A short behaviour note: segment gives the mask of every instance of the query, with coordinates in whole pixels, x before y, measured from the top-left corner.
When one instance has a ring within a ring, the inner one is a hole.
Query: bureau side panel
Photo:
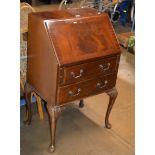
[[[57,72],[57,61],[54,54],[53,49],[44,25],[44,22],[34,14],[30,14],[29,17],[29,21],[28,30],[29,28],[28,37],[28,60],[27,77],[28,83],[34,87],[36,92],[45,100],[49,103],[54,105],[55,103],[56,90]]]

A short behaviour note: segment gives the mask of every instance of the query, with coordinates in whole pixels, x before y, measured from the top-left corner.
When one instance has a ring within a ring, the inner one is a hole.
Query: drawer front
[[[77,84],[72,84],[67,86],[63,86],[58,88],[57,101],[58,104],[62,104],[67,102],[82,98],[97,94],[101,92],[104,92],[105,90],[113,88],[115,86],[116,80],[117,75],[116,74],[113,74],[105,76],[100,76],[97,78],[91,79],[83,82],[75,83]]]
[[[93,62],[83,64],[70,67],[65,67],[61,70],[63,70],[63,76],[61,76],[61,80],[59,80],[60,85],[64,85],[69,84],[76,82],[80,82],[82,80],[86,80],[93,77],[96,77],[96,75],[103,74],[101,75],[111,74],[115,72],[117,68],[117,58],[116,56],[114,57],[108,58]]]

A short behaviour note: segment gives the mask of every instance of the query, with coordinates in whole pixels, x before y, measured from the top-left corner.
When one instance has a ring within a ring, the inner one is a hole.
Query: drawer
[[[64,67],[61,71],[59,78],[62,78],[59,80],[59,84],[61,85],[72,84],[70,83],[80,82],[82,80],[86,80],[92,77],[97,77],[95,76],[101,74],[103,75],[110,74],[114,73],[117,69],[117,56],[113,57],[112,57],[104,59],[97,61],[86,63],[74,66],[68,67]]]
[[[60,104],[61,104],[78,99],[79,99],[90,96],[90,95],[94,95],[105,91],[105,90],[113,88],[115,86],[116,80],[117,75],[116,74],[113,74],[105,76],[100,76],[97,78],[90,79],[86,81],[82,82],[81,82],[74,84],[69,85],[60,87],[58,88],[57,99],[57,103]]]

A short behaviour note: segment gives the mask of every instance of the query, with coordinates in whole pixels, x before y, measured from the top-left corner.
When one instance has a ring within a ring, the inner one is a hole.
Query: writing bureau
[[[28,30],[29,28],[28,37],[28,49],[27,82],[25,86],[25,92],[28,110],[28,118],[27,123],[30,123],[32,117],[31,112],[30,100],[31,92],[33,91],[38,94],[41,98],[47,102],[47,107],[50,118],[51,138],[51,142],[48,150],[52,153],[55,149],[55,136],[57,120],[62,110],[66,105],[75,100],[80,100],[80,106],[83,106],[83,99],[90,96],[106,92],[109,96],[109,103],[105,118],[105,124],[106,128],[111,128],[111,126],[108,119],[115,100],[117,96],[117,91],[115,87],[121,51],[118,43],[111,23],[106,13],[99,13],[94,9],[86,8],[84,9],[57,10],[49,12],[42,12],[32,13],[29,15]]]

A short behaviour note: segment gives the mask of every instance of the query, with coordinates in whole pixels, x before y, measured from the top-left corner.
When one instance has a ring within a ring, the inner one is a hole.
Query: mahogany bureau
[[[62,110],[69,102],[76,100],[80,100],[80,106],[83,107],[83,98],[105,92],[109,95],[109,103],[105,119],[105,124],[106,128],[112,128],[108,120],[112,108],[117,95],[117,91],[115,87],[121,51],[111,23],[106,13],[99,13],[94,9],[86,8],[84,9],[57,10],[49,12],[44,12],[32,13],[29,15],[28,30],[29,28],[28,37],[28,55],[27,78],[27,82],[25,86],[25,92],[28,110],[28,118],[27,123],[29,124],[31,120],[31,116],[30,95],[32,91],[36,92],[41,98],[47,102],[47,107],[50,118],[51,136],[51,142],[48,150],[52,153],[55,149],[55,136],[57,120]]]

